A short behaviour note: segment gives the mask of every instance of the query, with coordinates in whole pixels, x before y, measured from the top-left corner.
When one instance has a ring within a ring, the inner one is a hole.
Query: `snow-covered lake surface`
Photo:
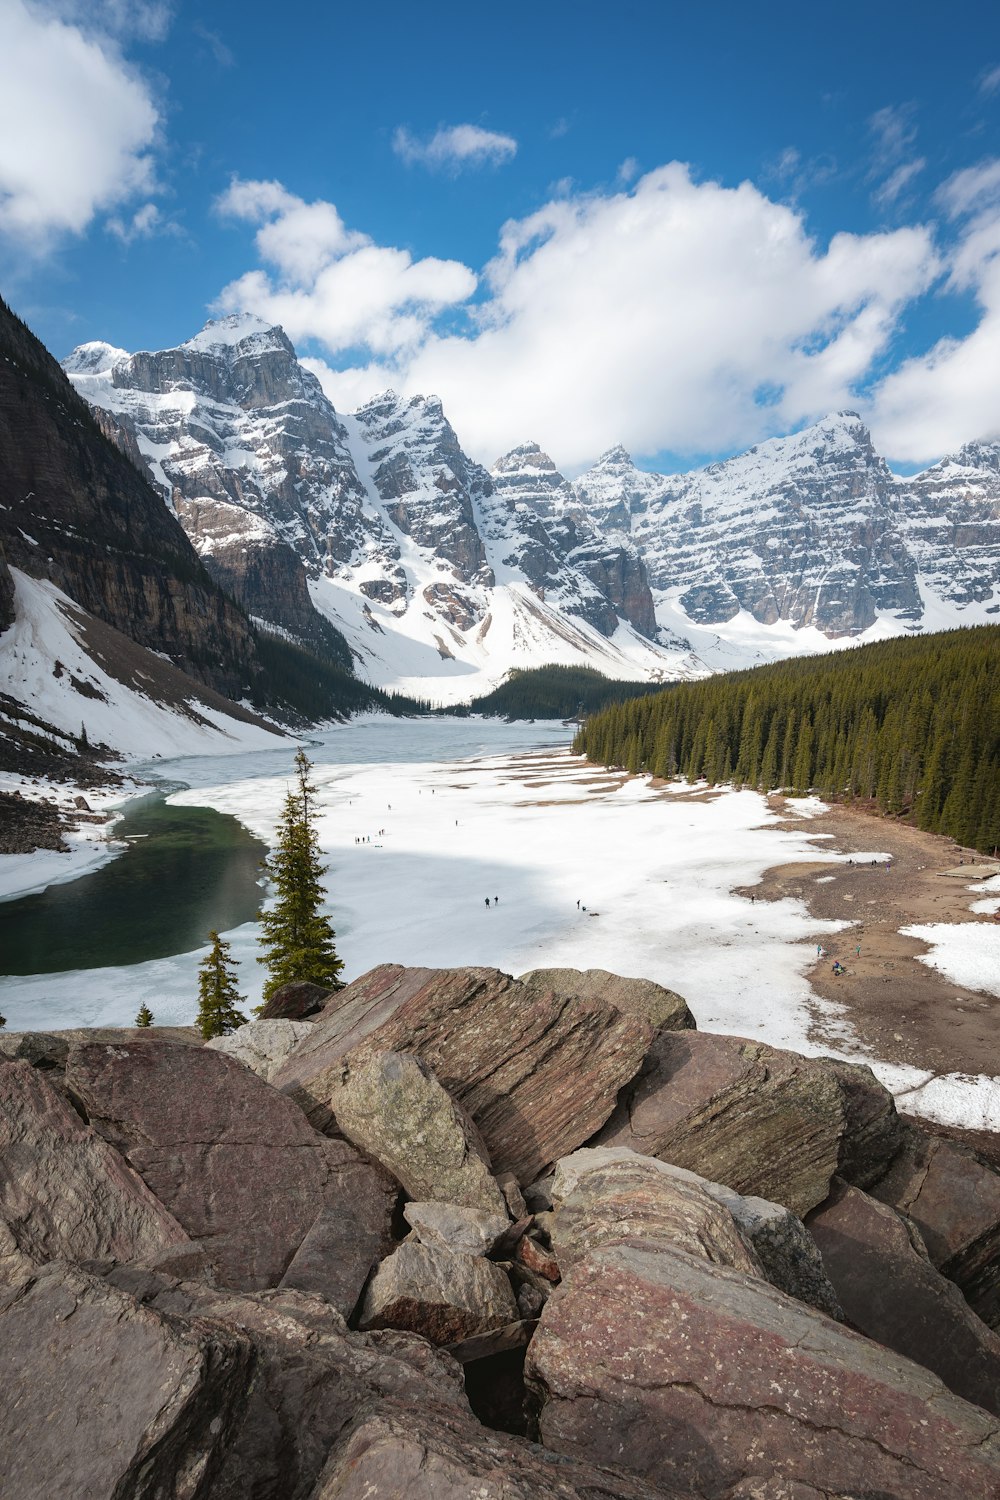
[[[384,961],[433,966],[488,965],[516,974],[541,966],[596,967],[657,980],[686,996],[701,1029],[751,1037],[808,1053],[833,1052],[862,1059],[844,1010],[815,996],[805,978],[820,942],[832,956],[851,950],[850,924],[813,918],[800,901],[753,902],[732,892],[755,883],[769,867],[801,859],[841,861],[816,820],[821,804],[799,800],[800,827],[783,829],[758,793],[693,794],[683,787],[655,793],[644,778],[624,782],[569,755],[570,731],[558,724],[465,720],[397,721],[371,717],[329,730],[307,742],[322,810],[317,829],[327,862],[330,905],[347,980]],[[161,1024],[190,1023],[196,1011],[196,970],[205,949],[136,965],[0,980],[0,1007],[13,1029],[130,1023],[144,1001]],[[264,752],[160,761],[145,769],[188,787],[168,800],[233,813],[256,835],[270,842],[292,772],[293,746]],[[953,1122],[1000,1130],[1000,1089],[992,1078],[939,1077],[864,1056],[912,1110]],[[248,1007],[259,1002],[263,975],[255,961],[257,926],[251,922],[228,933]],[[817,1021],[824,1027],[821,1043],[811,1033]]]

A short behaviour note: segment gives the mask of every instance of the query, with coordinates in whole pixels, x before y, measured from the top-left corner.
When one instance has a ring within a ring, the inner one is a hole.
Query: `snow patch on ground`
[[[904,935],[916,938],[930,945],[932,951],[918,956],[920,962],[939,971],[956,984],[1000,997],[1000,927],[978,922],[913,925],[900,930]]]

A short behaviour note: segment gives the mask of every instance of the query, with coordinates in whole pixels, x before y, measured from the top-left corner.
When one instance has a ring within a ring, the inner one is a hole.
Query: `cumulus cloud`
[[[461,124],[440,128],[430,137],[422,140],[400,125],[393,134],[393,150],[406,164],[420,164],[433,168],[457,171],[468,167],[497,166],[513,159],[518,149],[517,141],[511,136],[487,130],[473,124]]]
[[[931,234],[924,226],[868,235],[838,234],[824,247],[811,240],[798,210],[772,201],[748,182],[734,188],[694,180],[685,165],[673,162],[620,191],[554,198],[531,216],[504,225],[497,253],[478,284],[471,270],[454,262],[418,261],[347,230],[331,205],[305,204],[277,183],[235,183],[224,199],[228,209],[257,224],[258,251],[275,271],[253,270],[226,288],[218,305],[225,311],[244,307],[283,324],[295,342],[318,341],[328,356],[311,364],[336,404],[347,411],[385,387],[440,395],[465,444],[485,461],[533,434],[569,468],[582,465],[619,440],[641,456],[668,448],[686,454],[737,447],[849,404],[885,353],[907,303],[926,289],[940,269]],[[448,309],[448,332],[438,326],[439,310]]]
[[[105,32],[89,30],[48,10],[37,9],[19,0],[4,0],[4,44],[0,52],[0,231],[28,250],[46,250],[60,234],[83,232],[97,213],[152,189],[154,176],[151,152],[160,119],[148,86],[128,67]],[[134,24],[154,26],[161,7],[98,6],[94,13],[123,21],[127,10]]]
[[[964,338],[943,337],[926,353],[908,360],[883,380],[872,402],[872,418],[877,436],[892,457],[911,462],[923,463],[954,451],[970,438],[1000,438],[1000,401],[997,394],[997,372],[1000,368],[1000,159],[992,159],[956,173],[938,189],[937,199],[959,227],[959,237],[949,253],[947,285],[951,290],[973,294],[981,313],[977,326]]]
[[[252,270],[224,288],[215,305],[222,312],[249,310],[283,326],[293,341],[315,339],[333,354],[362,345],[378,356],[396,356],[416,346],[426,336],[433,319],[444,309],[467,300],[476,288],[476,276],[461,263],[429,257],[415,261],[408,251],[374,244],[367,235],[348,229],[333,204],[320,200],[309,204],[287,191],[279,182],[235,180],[217,202],[219,212],[259,225],[255,237],[258,254],[274,271]]]

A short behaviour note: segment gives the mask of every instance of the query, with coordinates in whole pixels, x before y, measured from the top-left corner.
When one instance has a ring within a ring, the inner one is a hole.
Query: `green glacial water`
[[[208,808],[167,806],[160,792],[133,803],[114,829],[115,838],[132,840],[123,854],[93,872],[34,894],[0,904],[0,973],[24,975],[138,963],[202,947],[210,930],[227,931],[253,918],[263,898],[260,865],[268,850],[235,819]]]

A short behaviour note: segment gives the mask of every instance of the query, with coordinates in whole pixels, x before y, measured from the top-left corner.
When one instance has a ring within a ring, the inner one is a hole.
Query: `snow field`
[[[330,906],[348,981],[380,962],[435,966],[486,965],[516,974],[538,967],[600,968],[652,978],[686,996],[701,1029],[745,1036],[812,1055],[830,1053],[868,1062],[908,1110],[953,1124],[1000,1130],[1000,1085],[992,1078],[941,1077],[862,1054],[844,1008],[816,997],[806,979],[820,942],[833,957],[852,948],[852,923],[815,919],[797,899],[755,903],[732,892],[755,884],[766,869],[795,860],[846,861],[812,825],[822,805],[812,799],[791,804],[802,825],[784,829],[759,794],[672,786],[656,793],[644,777],[627,780],[569,756],[568,731],[558,724],[508,725],[493,721],[395,721],[366,716],[308,741],[321,811],[317,827],[329,871]],[[185,1024],[195,1017],[196,971],[204,950],[133,966],[0,980],[0,1006],[12,1029],[129,1023],[144,1000],[161,1024]],[[237,817],[260,838],[271,840],[292,773],[292,749],[272,752],[156,763],[158,771],[190,784],[170,802],[209,806]],[[249,923],[228,933],[248,1007],[259,1003],[263,975],[257,964],[257,924]],[[975,969],[980,987],[989,955],[974,948],[980,933],[1000,940],[1000,931],[973,922],[946,928]],[[817,1022],[825,1041],[809,1035]]]

